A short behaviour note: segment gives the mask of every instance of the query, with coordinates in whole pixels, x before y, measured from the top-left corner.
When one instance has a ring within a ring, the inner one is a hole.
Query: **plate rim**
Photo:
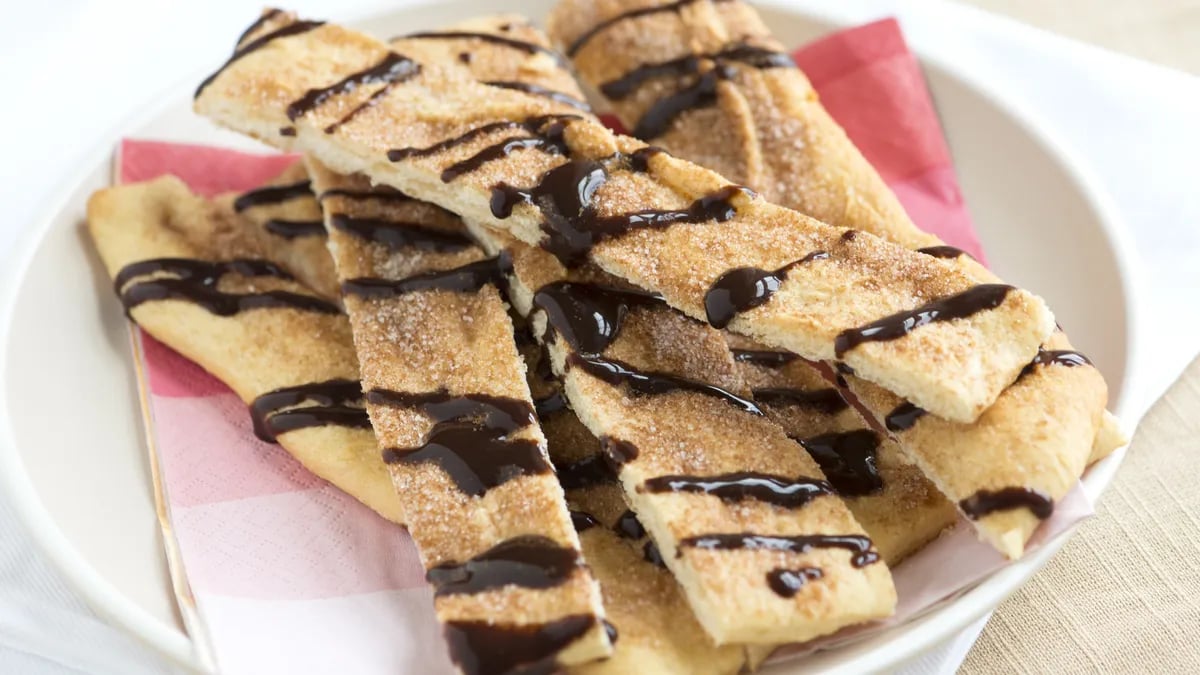
[[[0,413],[0,483],[34,546],[50,561],[66,583],[84,598],[91,610],[176,663],[199,672],[213,672],[208,660],[187,633],[156,618],[100,575],[61,531],[29,478],[7,417]],[[1141,367],[1141,279],[1131,236],[1107,190],[1087,165],[1077,159],[1076,154],[1045,127],[1044,121],[1022,101],[1002,98],[955,63],[909,43],[922,68],[938,71],[999,110],[1058,162],[1060,168],[1089,205],[1113,255],[1125,300],[1125,370],[1120,384],[1121,400],[1114,413],[1126,428],[1132,423],[1131,414],[1142,409],[1131,400],[1140,392]],[[56,187],[5,258],[9,264],[0,277],[0,412],[8,410],[7,385],[9,335],[18,298],[33,258],[57,218],[68,208],[72,196],[100,166],[113,161],[116,147],[127,132],[147,125],[189,92],[198,74],[165,85],[100,135],[98,141],[75,157],[78,168],[56,183]],[[850,658],[826,671],[833,673],[862,673],[897,667],[941,643],[990,612],[1025,583],[1052,558],[1078,529],[1078,524],[916,620],[930,622],[912,635],[897,635],[878,648]],[[754,4],[842,29],[865,23],[850,20],[833,10],[798,6],[786,0],[756,0]],[[1096,497],[1106,491],[1127,450],[1123,447],[1091,467],[1083,482]],[[388,8],[382,5],[349,15],[342,22],[352,24],[408,11],[418,6],[435,4],[436,0],[413,0]]]

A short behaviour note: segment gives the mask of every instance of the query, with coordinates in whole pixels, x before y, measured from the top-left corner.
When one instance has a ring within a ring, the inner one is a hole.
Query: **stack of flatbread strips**
[[[1089,465],[1125,442],[1106,408],[1106,382],[1069,341],[1040,297],[1002,282],[968,255],[915,228],[883,182],[822,107],[809,83],[749,6],[737,0],[563,0],[548,18],[548,35],[517,16],[487,17],[388,41],[270,9],[240,36],[231,58],[195,90],[197,113],[304,159],[260,189],[206,200],[172,177],[100,190],[89,201],[88,226],[126,312],[142,329],[212,372],[248,403],[257,434],[411,533],[419,549],[452,660],[463,673],[626,672],[732,672],[755,667],[780,643],[800,642],[891,615],[897,602],[890,569],[965,516],[984,540],[1012,559]],[[632,136],[614,135],[592,112],[589,99],[615,112]]]

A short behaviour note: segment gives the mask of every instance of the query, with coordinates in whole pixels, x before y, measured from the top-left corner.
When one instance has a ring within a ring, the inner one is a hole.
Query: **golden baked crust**
[[[618,152],[628,157],[645,146],[637,140],[616,137],[589,118],[567,121],[559,142],[546,127],[510,125],[439,152],[416,151],[500,120],[523,122],[542,115],[576,114],[576,108],[550,99],[478,84],[457,66],[442,65],[428,51],[428,39],[393,42],[393,47],[421,66],[377,96],[378,88],[359,87],[289,120],[287,109],[311,90],[322,89],[392,58],[386,44],[329,24],[274,39],[236,59],[200,90],[195,109],[219,122],[279,146],[303,149],[340,172],[360,172],[532,243],[543,242],[542,213],[525,203],[515,203],[507,218],[502,203],[493,214],[491,189],[502,182],[523,190],[539,183],[543,174],[568,162],[572,171]],[[729,328],[813,359],[834,359],[836,339],[843,331],[974,288],[972,279],[923,256],[905,251],[869,235],[854,236],[742,193],[728,194],[728,220],[639,230],[598,242],[588,253],[601,267],[639,286],[662,293],[672,305],[694,317],[705,318],[705,295],[721,275],[740,266],[776,270],[819,250],[830,252],[830,259],[793,267],[772,301],[736,315]],[[1037,344],[1050,333],[1054,320],[1039,298],[1014,289],[998,297],[999,306],[955,320],[931,323],[897,340],[868,342],[845,350],[840,356],[863,376],[951,419],[972,421],[1035,354]],[[599,217],[626,214],[645,208],[683,210],[729,186],[724,178],[687,162],[661,155],[648,158],[646,173],[612,165],[589,202]],[[497,141],[518,136],[539,139],[559,152],[516,151],[443,182],[443,174]],[[281,136],[278,129],[292,125],[296,135]],[[534,59],[553,59],[539,52]]]
[[[697,86],[701,74],[725,65],[733,71],[715,83],[712,98],[679,114],[660,132],[642,139],[711,169],[733,181],[754,187],[767,200],[837,226],[871,231],[878,220],[907,219],[902,206],[836,122],[828,115],[804,74],[794,67],[775,67],[779,63],[789,63],[785,47],[776,41],[751,5],[738,1],[699,0],[680,6],[677,11],[661,11],[616,21],[584,41],[570,58],[589,91],[606,103],[628,129],[635,130],[654,105]],[[565,50],[602,23],[630,12],[667,4],[656,0],[561,0],[547,17],[547,30],[558,48]],[[699,54],[718,58],[666,70],[662,69],[625,92],[608,89],[612,96],[604,96],[605,84],[616,83],[642,68],[671,62]],[[936,244],[930,236],[912,227],[909,238],[897,243],[913,249]],[[748,61],[760,61],[767,67],[751,67]]]
[[[284,307],[261,308],[221,317],[192,302],[172,298],[138,304],[129,311],[130,317],[147,332],[201,366],[231,387],[247,405],[271,391],[322,382],[358,379],[358,365],[353,350],[349,324],[343,314],[301,311]],[[263,257],[251,225],[219,201],[215,204],[191,193],[178,178],[164,177],[152,181],[101,190],[94,194],[88,204],[88,229],[107,269],[114,277],[130,263],[163,258],[211,261]],[[300,428],[277,434],[278,442],[308,469],[342,489],[393,522],[403,523],[402,513],[370,429],[333,425]],[[274,278],[248,278],[228,273],[219,279],[219,289],[233,294],[274,289],[309,295],[313,293],[297,281]],[[291,410],[314,404],[310,401],[281,408]]]
[[[544,438],[535,420],[523,362],[516,350],[511,322],[491,275],[483,283],[460,287],[419,288],[378,295],[353,290],[368,283],[425,279],[429,274],[493,263],[467,239],[461,221],[437,207],[373,189],[365,178],[337,176],[309,157],[309,171],[325,212],[329,241],[351,324],[372,422],[402,504],[409,530],[434,584],[437,616],[452,632],[465,623],[481,621],[504,630],[533,627],[589,617],[587,630],[562,648],[541,656],[563,666],[588,662],[611,652],[598,586],[579,555],[579,545],[559,485],[546,458]],[[451,590],[464,582],[456,574],[441,582],[436,569],[466,564],[468,583],[471,565],[488,565],[487,553],[530,538],[558,551],[573,551],[577,564],[563,577],[528,586],[513,580],[463,592]],[[477,654],[450,640],[454,660],[495,658],[495,654]],[[511,408],[518,409],[509,427],[491,417]],[[490,460],[513,450],[529,454],[532,459]],[[464,412],[447,412],[437,406],[460,406]],[[499,461],[499,474],[488,475],[491,463]]]
[[[857,410],[843,402],[832,382],[827,381],[814,365],[786,353],[774,351],[740,337],[727,335],[742,376],[761,406],[786,433],[833,466],[821,466],[888,565],[892,567],[924,546],[957,521],[957,510],[906,456],[889,434],[872,429]]]

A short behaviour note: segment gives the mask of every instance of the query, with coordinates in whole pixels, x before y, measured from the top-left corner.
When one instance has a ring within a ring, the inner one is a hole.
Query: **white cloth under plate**
[[[1138,416],[1175,379],[1196,352],[1200,323],[1200,198],[1194,165],[1200,154],[1200,79],[1066,40],[942,0],[858,0],[853,3],[793,0],[795,5],[857,23],[889,15],[899,16],[910,43],[920,53],[951,60],[989,84],[995,94],[1033,112],[1108,189],[1143,262],[1141,303],[1145,339],[1152,344],[1137,364],[1130,409]],[[261,0],[211,0],[201,3],[178,0],[52,0],[7,4],[0,27],[0,128],[5,131],[4,175],[0,188],[5,217],[0,220],[0,260],[11,250],[26,223],[39,214],[76,158],[94,147],[130,113],[130,106],[212,66],[223,48],[211,36],[237,34]],[[33,549],[8,505],[0,502],[0,673],[161,673],[171,669],[121,631],[98,620]],[[982,620],[949,642],[906,667],[905,675],[953,673],[984,625]],[[286,3],[307,15],[339,17],[404,4],[374,0],[309,0]]]

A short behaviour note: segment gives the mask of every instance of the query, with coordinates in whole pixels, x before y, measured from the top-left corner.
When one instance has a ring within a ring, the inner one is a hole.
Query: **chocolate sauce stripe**
[[[848,431],[823,434],[797,440],[818,464],[826,477],[838,494],[847,497],[859,497],[877,493],[885,487],[877,466],[877,454],[880,441],[879,435],[868,429],[857,429]]]
[[[660,295],[638,290],[625,289],[595,284],[585,284],[570,282],[556,282],[543,287],[536,292],[533,299],[533,306],[546,313],[550,326],[576,350],[588,354],[601,354],[617,336],[629,311],[636,306],[667,306]]]
[[[677,391],[692,392],[720,399],[743,411],[760,416],[765,415],[754,402],[716,386],[667,374],[640,371],[627,364],[617,360],[598,356],[587,356],[577,353],[571,353],[567,360],[568,368],[578,367],[588,374],[614,386],[625,384],[635,393],[646,395],[660,395]]]
[[[522,476],[547,474],[553,471],[542,447],[534,440],[509,438],[512,432],[535,423],[532,406],[526,401],[482,394],[452,395],[447,392],[412,393],[373,389],[365,395],[370,405],[403,407],[419,410],[434,422],[422,445],[408,448],[387,448],[383,450],[384,462],[391,464],[436,464],[462,493],[472,496],[481,496],[491,489]]]
[[[418,32],[392,38],[392,40],[405,39],[476,39],[511,48],[520,50],[532,55],[539,54],[545,54],[554,59],[556,63],[564,67],[568,65],[563,56],[554,50],[532,42],[519,40],[489,33],[462,31],[439,31],[437,32]]]
[[[201,93],[222,73],[232,64],[249,54],[260,49],[275,40],[298,35],[318,28],[325,23],[321,21],[295,21],[251,41],[238,47],[226,62],[216,71],[203,80],[194,93],[194,98],[198,98]]]
[[[740,349],[730,349],[735,362],[749,363],[760,366],[769,367],[780,367],[792,362],[798,358],[796,354],[784,351]]]
[[[1049,496],[1038,490],[1022,487],[1010,487],[997,490],[981,490],[967,498],[960,501],[959,506],[963,513],[974,521],[997,512],[1008,511],[1025,507],[1038,518],[1044,520],[1052,515],[1054,508],[1054,502]]]
[[[851,564],[856,567],[863,567],[879,560],[878,553],[872,549],[872,543],[867,537],[859,535],[790,535],[786,536],[760,535],[744,532],[740,533],[698,535],[681,539],[678,546],[677,557],[682,557],[684,549],[693,548],[713,551],[720,550],[765,550],[804,554],[815,548],[840,548],[851,552]]]
[[[790,388],[770,387],[772,388],[757,388],[752,391],[754,399],[758,402],[769,405],[794,405],[818,410],[826,414],[832,415],[848,408],[848,404],[836,388],[828,388],[812,390],[806,390],[795,388]]]
[[[278,204],[306,197],[312,197],[311,183],[308,179],[292,183],[280,185],[271,185],[251,190],[243,193],[234,200],[233,207],[236,212],[241,212],[254,207]]]
[[[336,82],[325,87],[309,89],[300,98],[288,105],[286,112],[289,121],[294,121],[319,107],[331,98],[352,92],[363,86],[371,84],[382,84],[386,86],[407,80],[421,72],[419,64],[400,54],[390,51],[380,62],[364,69],[351,74]]]
[[[468,143],[482,137],[499,131],[514,130],[524,130],[530,134],[536,134],[545,126],[557,123],[564,124],[572,120],[582,119],[579,115],[557,114],[550,114],[535,117],[524,121],[505,120],[488,123],[468,130],[458,135],[432,144],[428,146],[393,149],[387,152],[388,160],[395,162],[416,157],[431,157],[451,148]]]
[[[548,99],[591,113],[591,108],[588,103],[569,94],[535,84],[519,81],[483,81],[484,85],[516,91]]]
[[[834,487],[828,481],[803,477],[793,478],[749,471],[709,476],[665,475],[647,479],[638,489],[653,493],[679,492],[714,496],[725,502],[757,501],[779,507],[793,509],[803,507],[817,497],[834,494]]]
[[[704,298],[706,318],[710,325],[719,329],[727,327],[738,315],[767,303],[781,287],[791,269],[804,264],[830,258],[830,253],[819,250],[810,253],[773,271],[769,271],[754,267],[735,268],[724,273],[711,285]]]
[[[384,245],[394,249],[410,247],[420,250],[446,253],[460,251],[474,246],[473,240],[464,232],[449,231],[431,228],[417,222],[400,222],[385,218],[368,218],[354,217],[341,213],[334,213],[330,218],[330,227],[367,241]]]
[[[270,233],[286,239],[314,236],[326,236],[326,230],[323,220],[302,220],[270,219],[263,224],[263,228]]]
[[[538,184],[528,190],[503,183],[493,187],[490,206],[493,216],[499,219],[511,217],[514,206],[523,202],[540,209],[544,219],[542,227],[547,236],[541,246],[567,264],[581,262],[596,243],[623,235],[635,229],[663,229],[679,223],[695,224],[713,221],[722,222],[734,217],[737,211],[733,201],[740,194],[753,199],[754,193],[744,186],[730,185],[694,201],[688,208],[667,210],[651,209],[618,215],[600,216],[592,202],[596,193],[608,180],[608,168],[602,161],[576,158],[544,173]],[[632,170],[636,170],[634,159],[618,156],[608,161],[621,161]]]
[[[376,278],[357,278],[344,281],[342,285],[343,294],[368,299],[380,299],[393,298],[416,292],[439,291],[466,293],[478,292],[490,284],[499,284],[504,277],[497,258],[488,258],[448,270],[428,272],[399,280],[392,280]]]
[[[427,571],[426,578],[435,589],[435,597],[478,594],[510,586],[528,589],[545,589],[562,585],[582,566],[582,558],[577,550],[562,546],[549,538],[533,535],[525,535],[506,540],[464,562],[451,562],[438,565]]]
[[[348,405],[363,399],[361,384],[357,380],[335,379],[273,390],[256,397],[249,407],[255,434],[264,441],[273,442],[276,434],[304,426],[316,426],[317,418],[325,417],[324,423],[346,426],[361,426],[366,417],[365,409]],[[313,424],[302,424],[304,415],[309,415]],[[273,427],[271,421],[284,415]],[[312,403],[316,405],[300,407],[305,403]],[[361,418],[356,419],[356,413],[361,413]]]
[[[597,35],[618,23],[629,20],[666,12],[676,12],[688,5],[692,4],[699,0],[676,0],[675,2],[630,10],[611,17],[597,24],[574,40],[567,48],[566,55],[573,58],[585,44]],[[711,0],[715,3],[729,0]]]
[[[490,675],[504,673],[533,675],[553,672],[558,668],[555,659],[557,654],[600,623],[594,615],[569,615],[541,624],[508,625],[484,621],[450,621],[445,624],[445,634],[452,659],[466,675]]]
[[[607,99],[618,100],[628,97],[648,81],[662,77],[681,77],[685,75],[699,73],[701,65],[706,62],[714,62],[719,65],[727,61],[737,62],[757,68],[795,67],[788,54],[744,44],[736,44],[717,52],[698,54],[692,54],[666,61],[643,64],[616,79],[601,84],[598,89]]]
[[[934,323],[968,318],[980,312],[994,309],[1000,306],[1011,291],[1015,290],[1012,286],[1001,284],[981,284],[959,293],[928,303],[917,308],[896,313],[860,327],[843,331],[835,338],[835,353],[839,359],[847,352],[866,342],[888,341],[898,339],[921,327]]]

